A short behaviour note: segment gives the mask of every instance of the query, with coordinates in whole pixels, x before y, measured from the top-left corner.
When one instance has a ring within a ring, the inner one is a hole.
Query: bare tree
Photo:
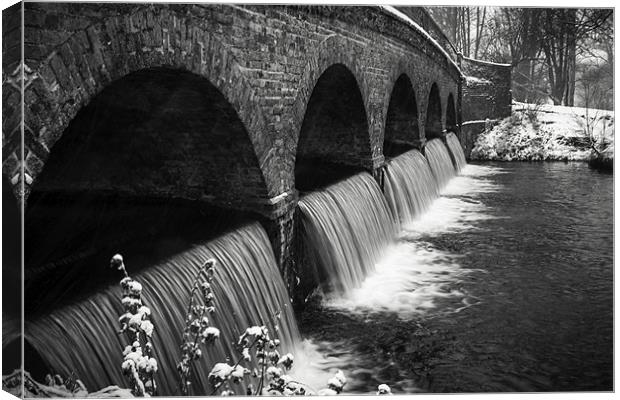
[[[556,104],[574,106],[576,97],[576,87],[578,83],[578,61],[594,57],[604,59],[604,63],[612,66],[608,71],[613,71],[613,9],[541,8],[452,7],[434,7],[429,9],[433,17],[444,30],[456,49],[465,56],[509,63],[513,66],[513,97],[519,101],[534,103],[550,99]]]

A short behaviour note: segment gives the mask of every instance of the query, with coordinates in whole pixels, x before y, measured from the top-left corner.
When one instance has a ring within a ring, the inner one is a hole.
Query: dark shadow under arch
[[[309,100],[298,140],[295,167],[296,188],[302,192],[324,186],[361,170],[362,162],[370,157],[371,152],[366,110],[356,78],[343,64],[336,64],[326,69],[318,80]]]
[[[425,138],[429,140],[434,138],[441,137],[442,131],[442,110],[439,89],[436,83],[433,83],[429,94],[425,125]]]
[[[418,122],[418,109],[414,91],[410,80],[406,74],[402,74],[395,82],[387,112],[383,148],[383,152],[386,157],[394,157],[416,147],[418,145],[420,138]]]
[[[4,175],[2,181],[2,278],[3,314],[7,314],[12,317],[17,317],[20,315],[21,291],[20,292],[21,283],[21,208],[12,190],[12,186]]]
[[[457,132],[457,120],[455,104],[453,93],[449,93],[446,111],[446,132]]]
[[[265,181],[247,131],[233,108],[222,94],[204,78],[186,71],[158,68],[138,71],[112,83],[79,112],[65,131],[47,161],[46,165],[32,190],[41,192],[87,190],[91,192],[108,192],[168,198],[175,197],[196,200],[204,199],[224,203],[246,191],[245,186],[251,186],[256,197],[266,197]]]
[[[18,347],[5,349],[6,341],[17,335],[21,326],[21,289],[22,285],[21,274],[21,208],[13,192],[11,184],[4,175],[2,181],[2,300],[3,304],[2,313],[3,330],[2,335],[3,348],[2,355],[3,374],[7,374],[20,367],[21,353],[21,345],[19,339],[15,340]]]

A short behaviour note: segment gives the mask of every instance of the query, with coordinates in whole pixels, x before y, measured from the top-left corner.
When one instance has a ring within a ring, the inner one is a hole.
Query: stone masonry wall
[[[463,122],[490,119],[496,119],[505,117],[510,115],[512,98],[511,93],[511,69],[510,65],[504,64],[495,64],[463,57],[460,65],[463,72],[466,77],[462,87],[462,114]]]
[[[21,144],[22,128],[22,81],[24,76],[29,77],[29,71],[23,71],[21,67],[22,53],[21,39],[23,30],[22,9],[22,4],[18,3],[2,11],[3,26],[2,39],[2,78],[3,82],[2,113],[2,147],[3,173],[12,186],[16,199],[21,199],[21,170],[22,148]]]
[[[298,136],[312,89],[323,71],[337,62],[346,66],[356,78],[364,103],[370,139],[365,158],[354,154],[360,164],[370,170],[382,164],[383,128],[392,87],[398,76],[405,72],[414,84],[421,121],[425,119],[426,101],[432,82],[438,83],[444,107],[449,93],[458,93],[459,72],[425,37],[392,15],[376,7],[296,6],[267,6],[131,4],[25,3],[25,63],[33,73],[33,80],[25,94],[26,144],[26,191],[35,182],[54,145],[81,108],[111,82],[140,69],[163,66],[186,70],[208,79],[232,105],[246,129],[271,199],[294,189],[294,165]],[[10,174],[9,156],[5,157],[4,174]],[[7,152],[16,149],[12,140],[7,146]]]

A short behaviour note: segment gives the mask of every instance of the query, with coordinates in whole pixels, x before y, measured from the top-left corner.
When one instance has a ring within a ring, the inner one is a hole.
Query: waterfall
[[[426,210],[427,210],[433,200],[438,194],[438,187],[427,160],[418,150],[411,150],[391,160],[387,164],[384,185],[384,191],[386,198],[395,218],[398,218],[402,225],[410,222]]]
[[[437,183],[440,190],[443,189],[450,179],[456,175],[456,171],[453,165],[448,149],[442,140],[438,138],[432,139],[427,142],[424,148],[424,154],[428,160],[430,166]]]
[[[467,164],[464,153],[463,149],[459,140],[455,133],[449,132],[446,137],[446,142],[449,149],[453,157],[456,164],[457,173],[461,171],[463,167]]]
[[[387,246],[397,233],[397,225],[392,217],[385,199],[376,181],[367,173],[360,173],[324,189],[307,195],[299,201],[300,218],[302,242],[308,254],[304,259],[305,267],[313,270],[315,279],[322,283],[323,287],[337,294],[342,294],[351,289],[359,286],[368,273],[374,271],[375,264],[382,256]]]
[[[227,357],[236,357],[238,353],[232,343],[248,327],[254,325],[268,325],[271,336],[281,339],[281,353],[292,352],[301,340],[286,288],[279,272],[267,235],[259,223],[252,223],[210,241],[196,245],[137,273],[131,275],[131,260],[126,260],[130,275],[142,284],[144,303],[153,310],[151,319],[155,326],[153,341],[155,353],[159,366],[157,377],[159,395],[178,395],[176,363],[179,359],[186,310],[189,303],[189,296],[194,277],[205,260],[212,257],[217,260],[214,290],[216,297],[216,312],[210,318],[212,325],[221,330],[220,340],[213,346],[206,346],[193,376],[192,395],[210,394],[207,376],[214,363],[227,361]],[[26,338],[42,357],[50,370],[68,377],[73,371],[91,392],[113,384],[127,387],[128,381],[121,373],[122,351],[127,343],[125,335],[117,336],[118,320],[122,310],[120,303],[121,290],[119,285],[113,285],[84,300],[53,311],[35,320],[26,322],[25,331]],[[281,311],[281,319],[274,317]]]

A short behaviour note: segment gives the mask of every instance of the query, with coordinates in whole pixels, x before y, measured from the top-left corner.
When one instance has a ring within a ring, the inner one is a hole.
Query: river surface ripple
[[[302,328],[324,358],[323,369],[347,368],[351,377],[349,392],[371,393],[379,382],[390,384],[401,392],[609,391],[613,389],[613,176],[592,170],[584,163],[513,163],[470,164],[448,186],[426,214],[402,231],[399,238],[361,287],[342,297],[323,299],[321,321],[302,322]],[[363,341],[381,341],[382,337],[389,341],[378,346]],[[410,348],[418,336],[423,348]],[[422,328],[426,334],[414,334]]]

